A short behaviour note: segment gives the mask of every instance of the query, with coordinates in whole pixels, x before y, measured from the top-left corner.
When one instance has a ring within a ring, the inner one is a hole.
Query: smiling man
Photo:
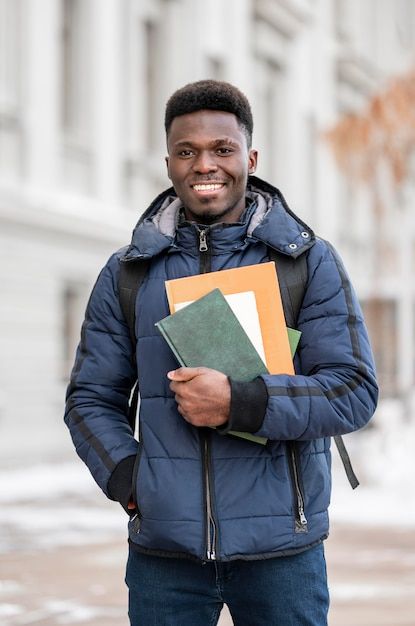
[[[330,497],[330,437],[362,428],[372,416],[378,397],[373,362],[364,322],[356,297],[336,252],[290,211],[280,191],[255,176],[257,153],[251,146],[253,123],[249,101],[236,87],[222,81],[201,81],[187,85],[173,94],[166,106],[167,170],[173,185],[156,198],[139,221],[129,246],[115,253],[103,269],[92,292],[68,392],[65,419],[78,452],[107,496],[121,503],[130,516],[127,574],[130,623],[134,626],[192,626],[216,624],[223,604],[227,603],[236,626],[325,626],[329,604],[323,543],[328,534],[328,508]],[[169,314],[164,284],[169,279],[266,262],[274,255],[306,260],[307,278],[296,325],[303,334],[295,360],[295,375],[264,375],[248,382],[229,379],[221,373],[204,367],[181,368],[153,324]],[[135,302],[135,326],[132,333],[120,307],[118,284],[121,264],[138,265],[146,260],[148,267]],[[128,401],[138,373],[141,400],[139,443],[134,437],[128,418]],[[251,432],[269,439],[266,446],[229,436],[230,429]]]

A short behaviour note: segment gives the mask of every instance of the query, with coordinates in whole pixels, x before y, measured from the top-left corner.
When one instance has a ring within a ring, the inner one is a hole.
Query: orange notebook
[[[170,312],[174,313],[187,304],[205,295],[214,289],[219,288],[225,297],[262,358],[270,374],[294,374],[293,364],[277,276],[274,262],[260,264],[213,272],[166,281],[166,289]]]

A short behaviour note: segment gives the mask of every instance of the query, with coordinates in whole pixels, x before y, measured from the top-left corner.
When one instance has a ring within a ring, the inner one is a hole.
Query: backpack
[[[296,258],[289,257],[268,247],[268,255],[270,260],[275,262],[278,269],[278,279],[286,322],[289,327],[296,328],[297,320],[301,307],[308,278],[307,251]],[[149,268],[150,260],[142,259],[135,261],[121,261],[118,285],[120,305],[129,329],[133,349],[133,358],[135,364],[135,349],[136,345],[135,324],[135,305],[138,291]],[[359,483],[352,466],[348,453],[341,435],[333,437],[349,482],[354,490]],[[128,418],[131,427],[134,432],[139,392],[137,379],[130,401]]]

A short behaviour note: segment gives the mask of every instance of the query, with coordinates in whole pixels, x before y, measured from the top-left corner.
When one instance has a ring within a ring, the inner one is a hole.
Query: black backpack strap
[[[149,261],[145,260],[138,260],[136,261],[121,261],[118,282],[119,297],[121,308],[128,326],[132,343],[135,351],[136,340],[135,331],[135,304],[138,291],[148,270]]]
[[[349,482],[352,488],[355,489],[360,484],[354,471],[352,466],[351,461],[342,437],[341,434],[333,437],[345,471]]]
[[[136,261],[121,261],[118,282],[119,299],[121,308],[128,326],[133,350],[133,355],[134,365],[136,362],[135,356],[136,346],[135,322],[136,318],[135,311],[135,305],[138,291],[148,270],[149,264],[149,260],[138,260]],[[138,402],[139,389],[137,380],[134,387],[130,401],[128,417],[131,428],[134,432]]]
[[[275,262],[277,270],[278,278],[286,321],[288,326],[292,328],[296,328],[299,314],[303,300],[308,277],[307,256],[307,251],[296,258],[293,258],[278,252],[270,247],[268,253],[270,260]]]
[[[276,265],[283,306],[287,325],[292,328],[296,328],[299,314],[303,300],[308,277],[307,256],[306,252],[295,258],[282,254],[269,247],[268,254],[270,260],[274,261]],[[343,440],[341,436],[337,435],[334,439],[337,448],[345,471],[351,487],[355,489],[359,484],[351,463],[350,458]]]

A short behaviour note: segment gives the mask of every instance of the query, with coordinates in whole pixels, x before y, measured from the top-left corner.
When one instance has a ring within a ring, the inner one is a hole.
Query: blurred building
[[[322,133],[345,112],[362,108],[370,95],[383,88],[389,77],[405,71],[415,59],[415,2],[405,0],[0,0],[0,345],[0,457],[3,461],[62,456],[69,450],[68,436],[62,425],[63,397],[88,293],[99,270],[113,250],[129,241],[131,228],[154,195],[168,185],[164,167],[165,142],[163,126],[164,104],[173,90],[190,81],[209,77],[233,81],[247,94],[253,106],[255,123],[254,144],[260,151],[258,175],[280,186],[292,208],[320,234],[332,240],[341,252],[368,314],[384,395],[410,401],[414,379],[414,288],[411,276],[415,268],[414,181],[397,191],[386,183],[383,192],[386,201],[380,229],[368,190],[347,182],[338,171]],[[377,238],[382,230],[381,266]]]

